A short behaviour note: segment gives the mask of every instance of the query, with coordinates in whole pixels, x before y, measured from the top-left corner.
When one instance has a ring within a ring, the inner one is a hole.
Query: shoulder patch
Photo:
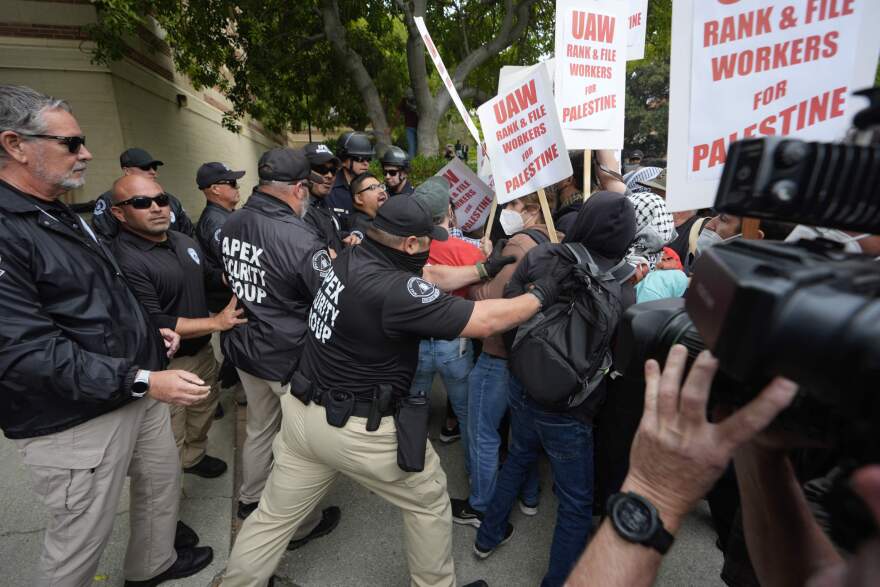
[[[331,259],[327,250],[321,249],[314,254],[312,258],[312,266],[314,270],[323,276],[331,269],[332,265]]]
[[[214,233],[213,237],[215,241],[219,242],[221,241],[220,236],[222,228],[217,228],[215,232]]]
[[[93,212],[95,216],[101,215],[105,212],[107,208],[107,202],[103,199],[99,198],[96,202]]]
[[[0,277],[1,277],[5,274],[5,270],[1,269],[0,270]],[[0,262],[2,262],[2,257],[0,257]]]
[[[174,211],[172,209],[170,212],[170,221],[173,225],[176,221],[176,215]]]
[[[407,282],[407,290],[411,296],[418,299],[423,303],[429,303],[437,299],[440,295],[440,290],[433,284],[418,277],[410,277]]]
[[[200,259],[198,254],[194,248],[190,247],[187,251],[189,255],[196,264],[200,264]]]

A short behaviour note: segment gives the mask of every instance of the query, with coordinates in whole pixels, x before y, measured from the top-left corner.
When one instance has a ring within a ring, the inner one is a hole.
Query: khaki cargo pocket
[[[41,438],[20,444],[20,450],[23,461],[28,466],[35,492],[54,515],[78,514],[86,510],[95,498],[95,470],[100,464],[104,455],[103,451],[71,451],[59,450],[56,443],[40,443]]]

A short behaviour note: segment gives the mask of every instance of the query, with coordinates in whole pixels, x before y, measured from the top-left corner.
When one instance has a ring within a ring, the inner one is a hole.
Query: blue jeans
[[[467,447],[468,395],[468,377],[473,367],[473,347],[470,339],[455,339],[450,341],[438,339],[423,339],[420,344],[418,366],[412,384],[410,393],[414,395],[428,395],[431,389],[435,373],[439,372],[462,433],[462,445]],[[468,451],[465,450],[466,468],[469,472],[470,468]]]
[[[543,447],[548,456],[553,475],[554,491],[559,502],[548,570],[541,583],[542,587],[554,587],[562,585],[585,548],[592,529],[593,479],[593,448],[592,427],[564,414],[547,412],[526,396],[518,380],[511,375],[509,400],[512,413],[510,453],[500,473],[495,494],[487,510],[476,539],[481,548],[490,549],[498,545],[504,537],[509,516],[518,494],[529,475]]]
[[[509,374],[506,360],[481,353],[468,379],[468,446],[470,458],[470,492],[469,501],[471,508],[484,513],[494,493],[498,474],[499,454],[501,439],[498,429],[508,407],[508,384]],[[523,490],[523,500],[530,505],[538,504],[538,481],[537,463],[535,463],[528,481]]]
[[[408,154],[411,160],[415,158],[417,151],[418,140],[417,135],[417,127],[405,127],[408,150]]]

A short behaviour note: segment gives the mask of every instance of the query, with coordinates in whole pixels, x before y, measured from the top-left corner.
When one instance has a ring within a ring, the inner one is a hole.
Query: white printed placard
[[[507,88],[478,109],[478,115],[484,132],[495,183],[498,203],[502,204],[546,187],[571,176],[572,170],[555,108],[550,78],[545,67],[540,64],[529,69],[519,82]]]
[[[644,58],[644,53],[646,36],[647,20],[648,0],[629,0],[629,11],[627,23],[628,28],[627,45],[627,61],[640,60]]]
[[[608,130],[623,123],[624,111],[629,3],[617,0],[558,0],[556,7],[555,54],[555,93],[563,129]]]
[[[843,138],[855,113],[867,103],[851,93],[873,85],[880,46],[877,24],[880,20],[880,2],[872,0],[677,0],[673,6],[673,29],[667,189],[670,210],[686,210],[712,206],[730,142],[746,138],[784,134],[807,140],[834,141]]]
[[[424,43],[442,81],[467,128],[470,132],[479,147],[482,141],[477,128],[462,101],[436,47],[433,42],[422,17],[415,17],[414,20]]]
[[[440,169],[436,175],[445,179],[449,183],[451,200],[455,213],[457,226],[464,232],[469,232],[479,229],[485,223],[492,201],[494,194],[493,190],[484,182],[462,161],[456,157],[451,160],[447,165]]]

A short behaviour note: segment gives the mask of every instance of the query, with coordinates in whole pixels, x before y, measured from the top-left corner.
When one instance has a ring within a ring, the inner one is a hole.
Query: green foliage
[[[646,36],[645,56],[642,60],[629,62],[626,89],[625,133],[624,144],[627,149],[642,149],[648,157],[665,157],[667,145],[670,60],[672,32],[671,28],[672,8],[672,0],[649,0]]]

